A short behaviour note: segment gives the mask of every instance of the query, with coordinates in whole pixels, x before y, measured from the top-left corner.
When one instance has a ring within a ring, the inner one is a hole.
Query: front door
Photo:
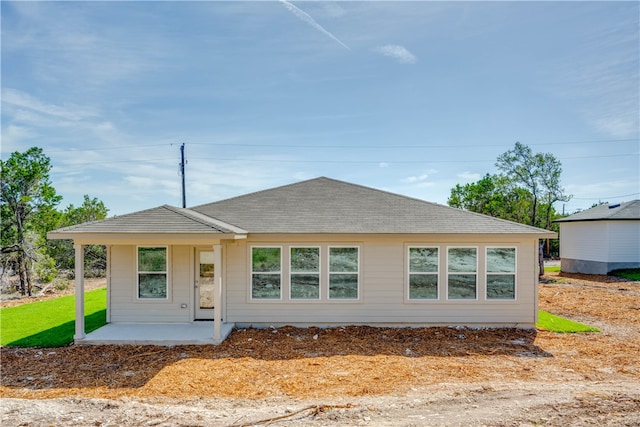
[[[215,270],[214,257],[214,252],[210,250],[204,250],[196,249],[195,300],[195,318],[198,320],[213,320],[214,298],[214,274]]]

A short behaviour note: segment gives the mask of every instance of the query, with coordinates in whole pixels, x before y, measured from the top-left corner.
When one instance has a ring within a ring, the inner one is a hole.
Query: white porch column
[[[221,244],[213,244],[214,260],[214,296],[214,324],[213,339],[215,343],[220,343],[222,339],[221,331],[222,311],[221,303],[222,299],[222,253]]]
[[[76,311],[75,316],[75,331],[74,340],[81,340],[85,338],[85,325],[84,316],[85,312],[84,305],[84,245],[78,244],[74,244],[75,256],[75,307]]]

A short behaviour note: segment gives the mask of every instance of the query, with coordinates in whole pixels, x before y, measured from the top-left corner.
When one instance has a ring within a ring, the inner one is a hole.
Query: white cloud
[[[583,43],[576,45],[571,54],[549,67],[541,64],[540,70],[551,69],[551,79],[554,83],[550,88],[555,95],[577,102],[581,107],[577,110],[589,126],[612,138],[621,139],[637,136],[640,120],[638,97],[639,85],[639,67],[637,18],[630,17],[620,21],[615,28],[605,25],[596,25],[592,28],[590,36]]]
[[[321,4],[325,13],[326,14],[331,17],[338,18],[343,16],[347,14],[346,10],[339,5],[338,3],[328,2],[322,2]]]
[[[463,172],[458,174],[457,175],[458,178],[467,182],[472,182],[477,181],[481,178],[482,174],[466,171]]]
[[[2,128],[1,138],[3,147],[8,147],[8,151],[23,151],[30,146],[29,141],[37,137],[39,135],[31,129],[20,126],[10,124],[7,126]]]
[[[294,5],[285,0],[280,0],[281,3],[292,13],[299,19],[307,23],[317,30],[326,35],[335,41],[343,47],[349,50],[351,49],[335,36],[319,24],[308,14]]]
[[[625,194],[631,194],[638,191],[637,186],[634,186],[633,179],[629,180],[606,181],[586,184],[568,184],[566,187],[567,193],[572,194],[576,197],[581,198],[589,198],[605,200]]]
[[[411,184],[422,182],[426,181],[428,179],[429,175],[425,173],[425,174],[410,176],[406,178],[403,179],[403,182]]]
[[[7,107],[13,110],[19,110],[24,109],[55,118],[75,121],[95,117],[99,114],[95,110],[84,106],[69,105],[63,106],[45,103],[30,95],[24,92],[10,88],[4,88],[2,91],[2,104]]]
[[[594,119],[595,126],[601,131],[615,138],[623,139],[634,135],[638,130],[638,117],[634,114],[633,109],[620,108],[619,115],[613,117],[603,112],[604,117]],[[636,113],[638,112],[636,107]]]
[[[404,47],[399,45],[388,44],[386,45],[380,46],[375,49],[377,52],[383,55],[394,59],[403,64],[414,64],[417,60],[416,56]]]

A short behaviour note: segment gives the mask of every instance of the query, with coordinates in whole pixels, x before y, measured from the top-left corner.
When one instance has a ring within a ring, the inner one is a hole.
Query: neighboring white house
[[[601,205],[555,221],[560,224],[560,246],[561,268],[562,272],[594,274],[606,274],[616,269],[635,268],[640,268],[640,199],[623,203]]]
[[[213,342],[220,342],[231,325],[244,326],[296,325],[301,326],[362,325],[399,326],[454,325],[533,328],[537,319],[538,240],[557,236],[548,231],[366,187],[322,177],[187,209],[165,206],[56,230],[48,234],[50,239],[73,239],[76,249],[76,294],[78,302],[76,317],[76,342],[85,340],[82,299],[84,286],[82,276],[83,244],[104,244],[107,248],[107,320],[111,325],[192,323],[198,320],[214,320]]]

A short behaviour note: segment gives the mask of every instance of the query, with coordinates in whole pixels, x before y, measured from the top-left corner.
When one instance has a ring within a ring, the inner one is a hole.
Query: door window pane
[[[198,280],[199,294],[199,307],[202,309],[210,309],[214,308],[214,302],[213,304],[214,294],[214,251],[199,251],[199,276]]]

